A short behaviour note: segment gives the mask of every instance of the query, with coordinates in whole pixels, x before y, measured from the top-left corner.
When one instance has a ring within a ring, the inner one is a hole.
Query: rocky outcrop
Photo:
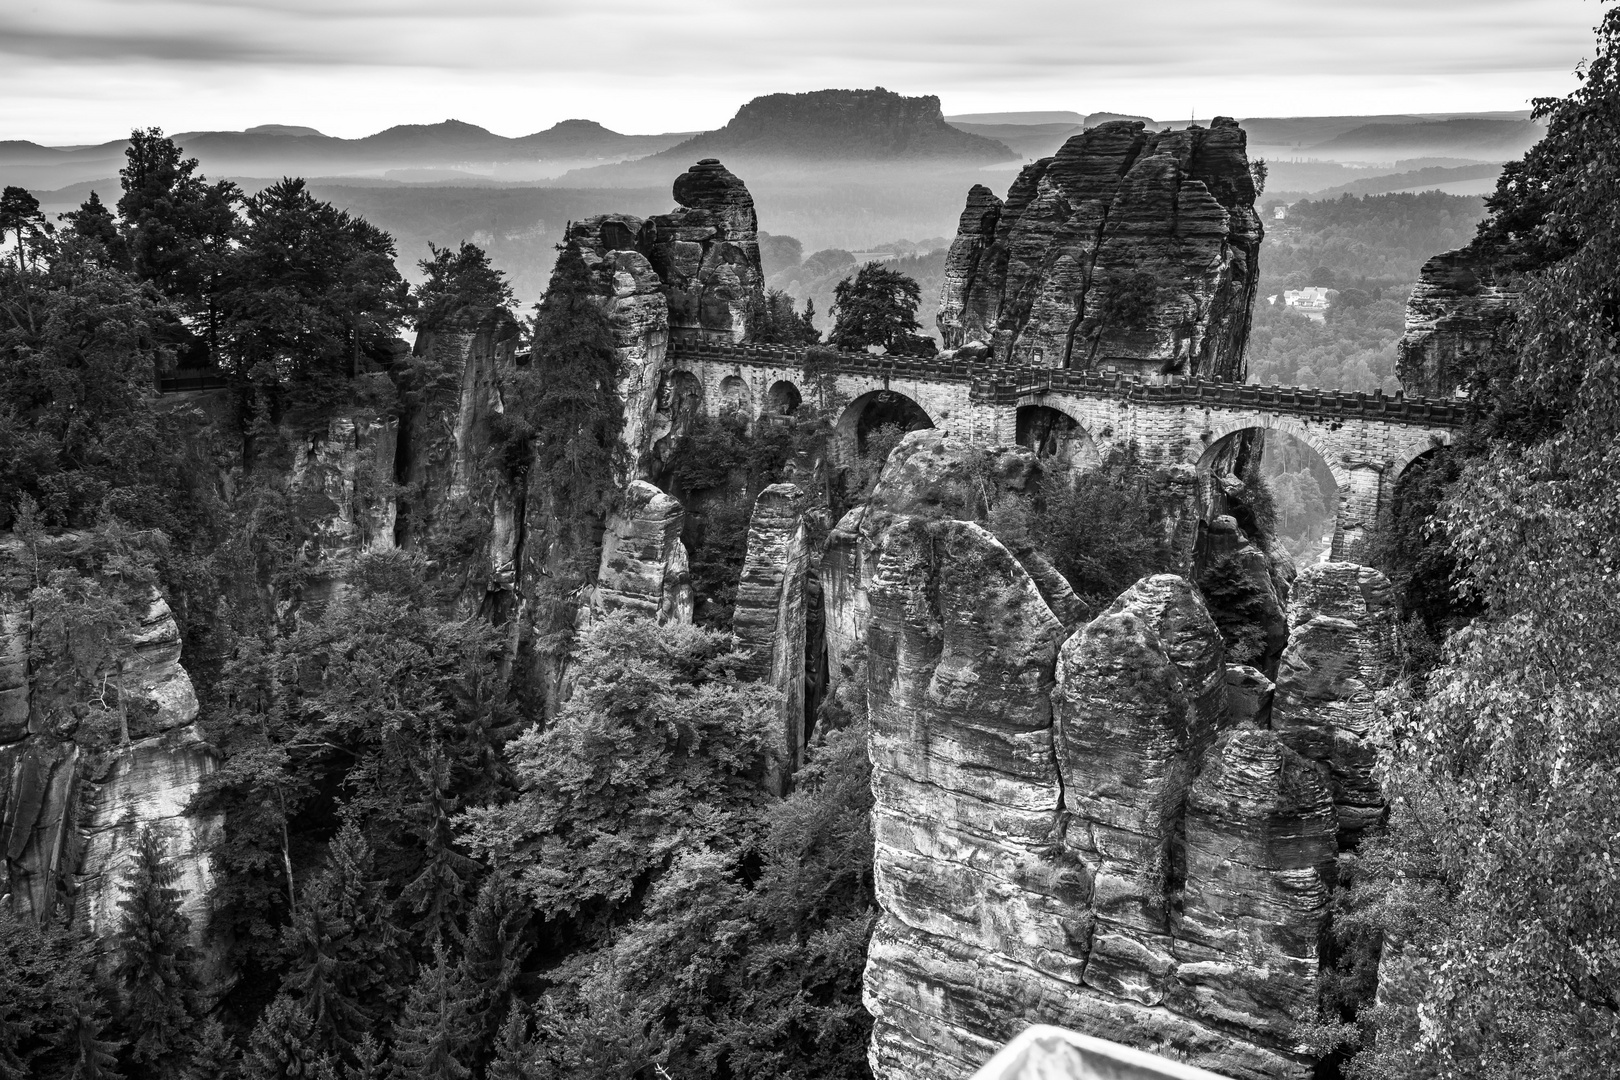
[[[1056,155],[1025,167],[1002,202],[980,185],[972,189],[949,255],[938,319],[947,349],[978,341],[988,343],[996,360],[1074,369],[1114,368],[1139,373],[1169,372],[1241,380],[1262,235],[1242,129],[1229,118],[1216,118],[1210,127],[1153,133],[1139,122],[1107,122],[1071,138]]]
[[[70,534],[39,540],[35,551],[14,540],[0,547],[0,606],[6,632],[0,668],[0,854],[5,855],[0,891],[20,913],[42,917],[68,907],[93,934],[112,933],[134,836],[146,825],[156,829],[178,878],[195,943],[203,952],[206,978],[222,977],[210,942],[212,872],[208,851],[219,838],[220,818],[185,811],[215,761],[197,726],[198,702],[190,677],[180,662],[180,631],[167,604],[155,588],[126,579],[128,568],[104,575],[95,569],[98,557],[81,536]],[[44,566],[75,566],[85,583],[78,599],[31,588],[36,557]],[[64,635],[79,634],[72,649]]]
[[[810,554],[806,525],[807,497],[801,489],[788,482],[766,487],[757,498],[750,520],[745,559],[737,588],[732,628],[739,646],[749,656],[740,674],[768,683],[780,692],[775,742],[779,759],[771,771],[770,785],[780,793],[786,789],[789,776],[802,764],[806,735],[805,697],[807,613],[805,603]]]
[[[1505,337],[1511,323],[1518,294],[1489,259],[1470,247],[1435,255],[1425,263],[1407,304],[1405,333],[1398,347],[1397,374],[1406,394],[1447,398],[1466,384],[1474,371],[1487,366],[1490,358],[1506,348]]]
[[[665,362],[671,334],[690,340],[735,344],[746,340],[763,302],[763,274],[759,256],[757,218],[752,198],[743,182],[716,160],[705,158],[680,175],[672,187],[678,209],[645,219],[623,214],[598,215],[574,224],[566,237],[597,275],[603,303],[612,321],[622,362],[619,392],[626,412],[621,437],[621,484],[653,473],[652,451],[680,422],[681,393],[669,383]]]
[[[1084,627],[1071,633],[1024,562],[976,520],[984,499],[1018,498],[1034,460],[1025,450],[973,448],[936,432],[917,432],[894,451],[869,508],[840,522],[831,544],[842,568],[828,575],[828,627],[849,623],[839,649],[863,651],[869,683],[877,893],[883,912],[869,951],[865,994],[875,1022],[869,1057],[878,1080],[968,1075],[1026,1023],[1053,1023],[1177,1057],[1232,1077],[1306,1077],[1313,1066],[1293,1045],[1293,1025],[1314,1018],[1320,977],[1317,943],[1324,923],[1338,826],[1327,772],[1265,727],[1270,685],[1259,672],[1226,664],[1222,636],[1196,588],[1174,574],[1145,578]],[[830,598],[838,593],[868,600],[866,626]]]
[[[1304,757],[1324,764],[1330,769],[1332,797],[1341,834],[1347,842],[1383,817],[1384,799],[1373,772],[1378,756],[1376,691],[1391,679],[1395,609],[1390,582],[1378,570],[1350,563],[1328,562],[1308,567],[1297,579],[1289,611],[1290,633],[1277,676],[1270,723],[1284,742]]]
[[[631,482],[620,504],[609,517],[595,589],[593,608],[604,613],[625,609],[662,622],[691,623],[693,600],[686,549],[680,538],[685,514],[679,502],[643,480]]]

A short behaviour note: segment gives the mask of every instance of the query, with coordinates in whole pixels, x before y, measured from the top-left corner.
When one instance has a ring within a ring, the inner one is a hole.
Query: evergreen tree
[[[26,189],[8,185],[0,193],[0,244],[4,244],[7,234],[11,236],[16,245],[15,257],[17,269],[20,273],[24,268],[26,256],[38,257],[38,244],[46,231],[47,225],[36,198]],[[34,245],[34,250],[30,252],[30,245]]]
[[[522,937],[531,917],[531,909],[521,901],[514,886],[501,874],[491,874],[485,881],[467,921],[458,978],[471,996],[471,1021],[475,1045],[486,1046],[494,1036],[511,997],[511,991],[530,947]]]
[[[128,1053],[129,1061],[149,1075],[179,1078],[194,1049],[198,1009],[194,951],[189,940],[190,922],[181,909],[182,892],[173,886],[178,875],[166,858],[157,830],[146,825],[136,834],[131,869],[124,885],[125,896],[119,901],[120,921],[114,942],[117,958],[113,973],[124,999],[123,1026],[133,1036]]]
[[[122,1045],[116,1041],[105,1037],[109,1020],[104,1002],[92,995],[88,994],[80,998],[66,1042],[71,1052],[72,1065],[67,1075],[68,1080],[118,1080],[121,1076],[117,1063],[117,1054]]]
[[[66,1071],[79,1049],[76,1041],[81,1017],[95,1017],[94,991],[84,973],[92,965],[88,941],[77,938],[65,927],[16,916],[9,903],[0,903],[0,1080],[30,1080],[51,1070]]]
[[[123,192],[117,206],[126,234],[134,274],[157,285],[168,296],[196,314],[207,310],[223,256],[237,229],[236,208],[241,192],[227,180],[209,184],[197,173],[198,161],[184,157],[180,148],[158,128],[132,131],[120,177]]]
[[[344,1080],[383,1080],[387,1074],[386,1049],[368,1032],[355,1046],[353,1054],[354,1063],[344,1067]]]
[[[470,316],[476,323],[494,312],[509,310],[515,298],[503,272],[492,267],[484,249],[463,240],[457,249],[442,248],[430,243],[430,258],[418,261],[418,265],[425,276],[424,282],[413,290],[417,327],[425,331],[464,323]]]
[[[404,887],[399,900],[418,916],[413,928],[417,940],[440,940],[454,934],[479,864],[455,849],[452,820],[459,803],[451,789],[449,761],[435,740],[426,748],[425,759],[417,770],[423,796],[414,804],[411,830],[424,857],[420,871]]]
[[[601,305],[600,295],[579,251],[571,244],[562,247],[545,296],[537,307],[532,332],[531,362],[518,394],[524,417],[531,429],[534,474],[545,486],[554,505],[569,507],[573,516],[604,512],[612,493],[614,457],[623,420],[623,405],[618,395],[620,360],[611,324]]]
[[[535,1063],[536,1052],[534,1045],[528,1034],[529,1024],[528,1016],[521,1002],[513,1000],[495,1042],[495,1051],[486,1073],[487,1080],[539,1080]]]
[[[98,261],[111,267],[126,268],[128,261],[128,247],[115,218],[102,201],[97,192],[93,191],[78,210],[62,214],[61,218],[69,227],[69,233],[92,245],[94,250],[99,252]]]
[[[828,339],[829,344],[840,350],[864,350],[871,346],[878,346],[890,352],[903,351],[920,326],[915,317],[920,301],[920,289],[915,280],[878,262],[869,262],[860,268],[853,278],[845,278],[836,287],[833,309],[834,327]]]
[[[404,1011],[394,1027],[393,1059],[390,1074],[391,1080],[465,1080],[471,1074],[463,1059],[467,1050],[468,1026],[472,1002],[460,982],[441,941],[435,947],[433,965],[423,967],[412,989]]]
[[[221,331],[232,368],[266,386],[290,382],[304,394],[318,393],[359,372],[363,356],[385,357],[405,313],[408,290],[393,263],[395,252],[392,237],[366,222],[313,197],[302,179],[285,179],[245,200],[240,243],[227,260],[227,289],[220,299],[224,316]]]
[[[197,1041],[197,1045],[186,1074],[186,1080],[235,1080],[240,1076],[241,1054],[229,1038],[222,1023],[216,1019],[210,1019],[203,1026]]]
[[[374,875],[372,850],[353,821],[345,824],[331,846],[328,867],[310,882],[284,939],[293,957],[282,987],[298,995],[302,1010],[311,1018],[313,1044],[323,1051],[346,1056],[379,1018],[392,968],[393,934],[386,918],[387,902]]]
[[[287,993],[279,993],[261,1016],[252,1033],[244,1063],[244,1073],[248,1080],[316,1080],[320,1056],[314,1044],[311,1019]]]

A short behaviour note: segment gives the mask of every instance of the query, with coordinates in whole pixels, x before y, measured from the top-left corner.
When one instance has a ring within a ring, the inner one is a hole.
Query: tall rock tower
[[[1264,232],[1254,206],[1256,192],[1246,153],[1246,135],[1233,119],[1219,117],[1208,127],[1153,133],[1140,122],[1109,121],[1072,138],[1053,156],[1024,167],[1003,201],[979,184],[971,190],[948,260],[938,322],[947,349],[978,341],[989,344],[995,361],[1074,369],[1101,369],[1241,379],[1258,275],[1258,248]]]

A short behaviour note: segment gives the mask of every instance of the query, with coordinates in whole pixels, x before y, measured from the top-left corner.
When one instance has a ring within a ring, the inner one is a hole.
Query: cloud
[[[1175,115],[1217,100],[1234,115],[1519,107],[1532,94],[1566,92],[1575,63],[1590,51],[1596,10],[1587,0],[1351,0],[1308,6],[1289,0],[928,0],[459,0],[43,0],[0,13],[0,138],[45,132],[95,85],[109,108],[175,114],[170,126],[230,126],[281,118],[358,135],[373,126],[453,115],[516,135],[577,114],[640,130],[713,127],[751,96],[772,91],[882,85],[908,93],[937,93],[951,112],[1011,108],[1122,108]]]

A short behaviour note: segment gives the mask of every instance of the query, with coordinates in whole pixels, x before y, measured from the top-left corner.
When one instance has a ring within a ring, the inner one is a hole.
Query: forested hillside
[[[823,708],[808,762],[785,800],[760,786],[776,692],[741,675],[744,658],[731,634],[611,616],[574,640],[570,695],[564,703],[543,665],[514,661],[511,623],[465,599],[489,505],[433,489],[406,440],[347,474],[349,490],[312,483],[329,432],[425,431],[419,418],[446,398],[446,356],[434,340],[524,341],[530,354],[476,463],[481,475],[507,475],[548,531],[546,573],[565,582],[597,535],[621,418],[615,341],[577,252],[561,256],[544,304],[520,327],[507,283],[476,245],[432,249],[407,288],[391,237],[288,180],[244,198],[230,183],[209,181],[156,131],[135,133],[116,207],[94,198],[54,223],[17,187],[0,200],[0,487],[7,628],[37,653],[19,684],[43,720],[0,728],[7,771],[29,777],[61,747],[96,785],[117,778],[134,745],[160,753],[199,732],[207,763],[188,803],[128,836],[93,937],[64,876],[53,909],[29,914],[0,903],[0,1077],[226,1078],[696,1077],[735,1072],[841,1077],[865,1075],[866,1016],[859,985],[873,912],[864,704],[857,679]],[[196,729],[152,726],[193,715],[179,697],[151,716],[121,676],[129,640],[150,641],[151,595],[164,596],[191,681]],[[194,397],[159,395],[160,378],[200,370],[225,386]],[[13,860],[26,846],[9,831],[43,811],[29,779],[4,819]],[[401,507],[397,519],[343,523],[336,499]],[[361,545],[344,529],[387,529],[401,544]],[[179,815],[199,823],[200,852],[177,844]],[[146,777],[160,808],[184,777]],[[197,896],[199,857],[211,865],[208,896]],[[345,562],[341,581],[320,567],[337,552]],[[415,353],[395,336],[414,325]]]
[[[1468,244],[1485,212],[1483,198],[1450,196],[1437,191],[1298,201],[1287,207],[1285,220],[1269,219],[1261,257],[1261,283],[1248,356],[1249,378],[1254,382],[1352,390],[1396,390],[1396,347],[1404,329],[1405,303],[1424,262],[1434,254]],[[1322,323],[1285,308],[1283,291],[1317,285],[1337,291]]]

